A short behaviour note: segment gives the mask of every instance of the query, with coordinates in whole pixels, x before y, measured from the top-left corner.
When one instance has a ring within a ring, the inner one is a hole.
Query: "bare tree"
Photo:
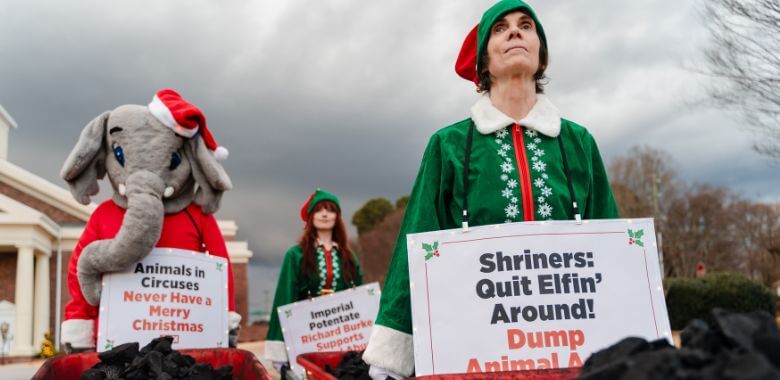
[[[743,257],[742,262],[744,266],[740,271],[768,286],[780,278],[780,204],[769,204],[743,201],[734,205],[732,214],[735,218],[735,222],[739,240],[739,252]]]
[[[632,146],[626,154],[613,160],[608,166],[609,176],[620,211],[622,217],[652,217],[661,218],[669,206],[669,200],[674,197],[679,187],[679,180],[673,167],[675,163],[667,152],[647,146]]]
[[[711,43],[705,50],[706,66],[703,70],[718,80],[710,83],[708,90],[709,95],[718,107],[739,112],[749,129],[757,133],[759,137],[754,147],[760,153],[780,160],[780,2],[776,0],[703,0],[705,22],[711,34]]]

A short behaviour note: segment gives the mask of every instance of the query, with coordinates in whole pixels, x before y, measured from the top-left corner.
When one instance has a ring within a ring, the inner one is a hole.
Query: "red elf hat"
[[[223,160],[227,158],[229,154],[228,150],[222,146],[218,146],[213,136],[208,129],[205,116],[196,106],[186,101],[179,93],[172,89],[164,89],[157,92],[148,106],[150,111],[162,124],[171,129],[177,134],[184,137],[191,138],[200,133],[207,148],[214,153],[214,157],[218,160]]]
[[[478,29],[479,25],[476,25],[467,35],[464,41],[455,65],[455,70],[460,77],[473,82],[478,86],[479,82],[477,72],[477,67]]]

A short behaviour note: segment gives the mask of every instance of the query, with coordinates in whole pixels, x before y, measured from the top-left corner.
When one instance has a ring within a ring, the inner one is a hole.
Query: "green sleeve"
[[[272,308],[270,322],[266,340],[275,341],[284,341],[278,314],[277,308],[297,301],[298,280],[300,263],[300,255],[296,254],[301,250],[296,246],[287,251],[283,261],[278,280]]]
[[[408,334],[412,333],[409,275],[407,253],[406,235],[411,233],[426,232],[440,229],[440,217],[446,211],[440,209],[444,203],[440,191],[444,178],[442,170],[442,155],[439,136],[433,135],[425,151],[419,171],[414,184],[397,239],[393,255],[382,292],[378,317],[376,323]]]
[[[355,286],[359,286],[363,284],[363,274],[361,265],[356,255],[353,252],[353,258],[356,266],[357,272],[357,280]]]
[[[586,132],[583,141],[583,146],[586,153],[590,156],[591,170],[591,182],[583,217],[586,219],[610,219],[619,217],[618,209],[614,198],[606,171],[599,150],[595,141],[591,134]]]

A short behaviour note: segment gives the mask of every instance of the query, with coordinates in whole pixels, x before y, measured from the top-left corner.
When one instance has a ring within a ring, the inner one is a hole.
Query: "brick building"
[[[46,330],[58,331],[57,322],[62,320],[64,306],[70,299],[67,287],[67,264],[85,225],[96,205],[85,206],[75,201],[68,190],[47,181],[9,162],[7,158],[9,131],[18,127],[10,116],[0,105],[0,306],[0,351],[6,354],[21,356],[30,356],[39,352]],[[247,242],[234,240],[238,228],[235,222],[230,220],[219,220],[218,224],[224,237],[233,267],[235,285],[236,311],[242,315],[242,325],[248,321],[248,298],[247,265],[252,253],[248,248]],[[57,296],[58,288],[61,299],[58,310]]]

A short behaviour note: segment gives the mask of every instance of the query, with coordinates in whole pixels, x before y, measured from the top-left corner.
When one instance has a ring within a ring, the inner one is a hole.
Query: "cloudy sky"
[[[3,0],[0,5],[0,103],[20,125],[11,135],[10,161],[64,187],[57,173],[84,125],[101,112],[126,103],[146,104],[158,89],[172,86],[203,110],[218,141],[232,152],[225,164],[236,189],[226,194],[218,218],[237,220],[240,239],[248,240],[254,254],[250,274],[252,306],[264,305],[263,289],[273,289],[282,255],[300,234],[299,205],[319,186],[340,195],[347,217],[368,199],[380,196],[394,200],[410,191],[427,138],[438,129],[468,117],[468,109],[477,97],[472,84],[458,78],[452,69],[461,41],[493,1],[398,0],[172,1],[51,1]],[[777,167],[751,150],[751,136],[741,128],[737,118],[701,104],[702,88],[708,81],[696,74],[707,39],[699,1],[653,0],[547,1],[532,1],[549,37],[551,62],[547,92],[566,117],[586,126],[594,134],[607,161],[642,143],[669,152],[680,175],[691,181],[728,186],[748,199],[780,201]]]

